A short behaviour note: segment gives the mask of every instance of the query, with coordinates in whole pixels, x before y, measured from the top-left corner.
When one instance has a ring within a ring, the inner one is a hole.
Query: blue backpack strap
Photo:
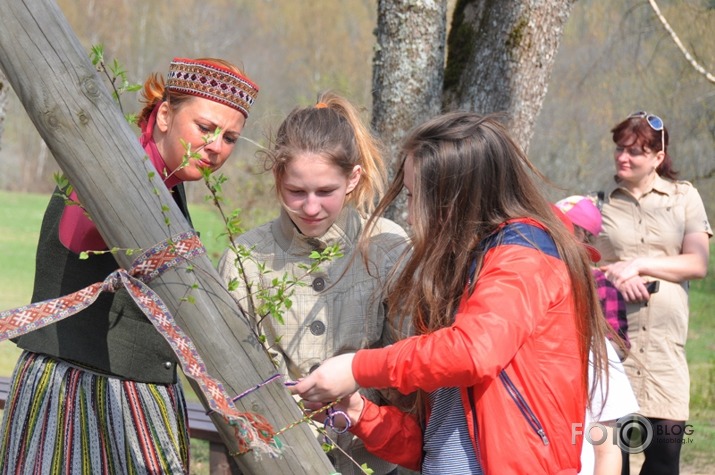
[[[508,224],[495,233],[485,238],[479,246],[481,251],[484,252],[498,245],[519,245],[539,250],[550,256],[560,259],[556,245],[552,238],[545,230],[533,225],[521,222],[517,222]]]
[[[550,256],[560,259],[557,247],[552,237],[543,229],[534,225],[521,222],[514,222],[506,225],[481,241],[478,250],[485,253],[492,248],[501,245],[519,245],[530,248],[539,250]],[[470,281],[473,281],[476,268],[476,258],[471,262],[469,275]]]

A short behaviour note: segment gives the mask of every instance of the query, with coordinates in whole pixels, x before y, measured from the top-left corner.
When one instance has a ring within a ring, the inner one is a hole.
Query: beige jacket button
[[[316,277],[312,283],[312,288],[316,291],[320,292],[320,291],[324,290],[325,286],[325,280],[321,277]]]
[[[324,334],[326,329],[325,324],[321,321],[315,321],[310,324],[310,330],[313,335],[318,336]]]

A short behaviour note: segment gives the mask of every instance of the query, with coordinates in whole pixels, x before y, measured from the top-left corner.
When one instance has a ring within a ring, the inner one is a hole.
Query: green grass
[[[683,463],[695,468],[698,473],[706,473],[708,467],[715,466],[715,321],[712,310],[715,306],[715,244],[711,252],[710,274],[706,279],[693,282],[691,290],[691,316],[687,352],[691,375],[691,417],[689,423],[694,426],[693,443],[684,445],[682,455]],[[0,191],[0,245],[0,311],[26,304],[30,301],[34,272],[34,256],[42,214],[49,198],[45,195],[19,194]],[[216,211],[207,205],[190,205],[194,226],[201,234],[201,238],[213,262],[217,261],[225,246],[226,238],[221,236],[223,228],[221,219]],[[1,342],[0,347],[0,376],[10,376],[19,352],[12,342]],[[208,448],[205,442],[192,440],[192,473],[208,473]],[[186,383],[187,399],[196,400],[196,396]]]
[[[9,193],[0,191],[0,250],[0,311],[27,304],[31,298],[34,275],[34,254],[36,249],[39,230],[44,210],[50,197],[41,195]],[[11,341],[0,342],[0,375],[10,376],[20,352]]]
[[[683,445],[682,450],[683,463],[695,467],[699,473],[708,473],[715,464],[715,320],[712,315],[715,304],[715,256],[715,247],[711,245],[709,268],[709,276],[705,279],[693,282],[690,291],[690,315],[688,341],[686,349],[691,379],[690,423],[693,427],[692,443]]]

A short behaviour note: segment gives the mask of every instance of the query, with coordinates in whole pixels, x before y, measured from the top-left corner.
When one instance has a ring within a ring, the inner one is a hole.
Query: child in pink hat
[[[602,230],[602,217],[594,199],[590,197],[581,195],[572,195],[557,202],[556,207],[562,211],[573,223],[576,237],[586,244],[591,244]],[[599,297],[604,315],[609,324],[625,343],[626,349],[630,348],[630,343],[627,334],[628,324],[626,314],[626,306],[622,295],[606,277],[604,273],[595,267],[593,273]],[[615,345],[622,359],[625,357],[625,352],[620,349],[619,345]]]
[[[593,423],[609,426],[629,413],[637,412],[638,406],[632,388],[621,363],[618,359],[623,360],[630,345],[627,335],[628,326],[625,300],[616,287],[607,279],[605,274],[598,268],[592,269],[600,303],[606,320],[625,345],[625,348],[614,342],[608,350],[613,350],[609,363],[609,377],[596,381],[595,398],[587,412],[585,426],[590,428]],[[588,247],[602,231],[602,217],[595,200],[587,196],[573,195],[557,202],[556,206],[574,224],[574,235]],[[581,459],[582,465],[580,473],[592,473],[596,465],[609,471],[620,472],[620,450],[616,444],[590,444],[585,442],[582,448]],[[602,392],[604,387],[609,387],[606,395]],[[589,377],[594,377],[591,371]]]
[[[557,202],[556,205],[571,221],[574,224],[577,237],[586,243],[590,243],[602,230],[602,217],[600,212],[593,199],[589,197],[580,195],[572,195]],[[584,237],[589,239],[584,241]]]

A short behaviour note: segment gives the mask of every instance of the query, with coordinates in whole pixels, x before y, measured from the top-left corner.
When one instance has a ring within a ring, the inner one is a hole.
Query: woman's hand
[[[704,278],[707,274],[709,257],[709,234],[705,232],[692,232],[684,236],[681,253],[677,255],[648,257],[642,256],[629,260],[623,261],[600,267],[610,281],[620,290],[623,282],[630,280],[636,276],[647,277],[664,281],[679,283],[685,281]]]
[[[615,286],[619,288],[627,281],[632,279],[640,275],[640,270],[637,258],[625,261],[620,261],[609,265],[601,266],[600,270],[604,272],[609,281],[611,281]]]
[[[650,294],[648,291],[646,285],[648,283],[638,276],[636,276],[616,286],[623,296],[624,300],[629,303],[636,302],[642,302],[650,300]]]
[[[600,267],[607,277],[620,292],[623,296],[626,302],[640,302],[649,300],[650,295],[645,285],[647,283],[640,275],[640,270],[639,261],[637,258],[631,260],[618,262]]]
[[[348,353],[327,359],[315,370],[309,375],[290,388],[291,394],[299,394],[305,401],[326,402],[331,402],[339,398],[345,397],[357,391],[359,387],[352,374],[352,362],[354,357],[354,353]]]

